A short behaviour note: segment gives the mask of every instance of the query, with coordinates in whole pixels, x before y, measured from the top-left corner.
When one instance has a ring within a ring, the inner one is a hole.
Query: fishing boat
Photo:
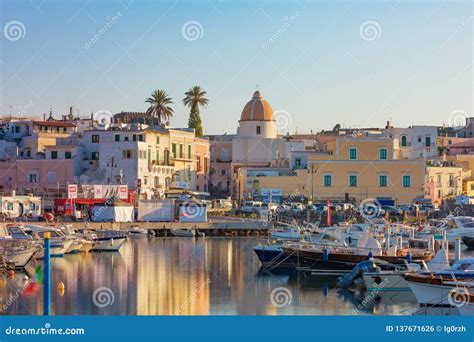
[[[122,231],[106,230],[94,230],[95,237],[93,243],[92,251],[103,251],[118,252],[125,242],[128,236],[127,232]]]
[[[427,250],[417,250],[402,248],[393,246],[383,251],[378,240],[372,237],[368,237],[364,242],[360,241],[358,248],[339,246],[326,246],[323,244],[314,245],[316,244],[301,243],[296,245],[283,247],[284,252],[293,259],[300,270],[308,270],[314,273],[340,275],[351,272],[354,267],[359,263],[368,259],[374,257],[392,264],[401,265],[408,259],[413,262],[429,261],[432,257],[432,252]]]
[[[408,283],[420,306],[441,307],[448,307],[453,306],[449,297],[450,291],[456,288],[461,287],[465,288],[472,292],[474,289],[474,281],[469,279],[462,281],[453,277],[447,278],[446,275],[426,274],[408,273],[405,277],[405,279]]]

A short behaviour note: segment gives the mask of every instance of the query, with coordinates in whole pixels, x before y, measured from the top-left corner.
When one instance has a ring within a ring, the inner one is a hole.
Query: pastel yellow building
[[[355,203],[374,198],[393,200],[397,204],[411,204],[415,198],[423,197],[423,187],[425,180],[425,165],[423,161],[413,160],[398,160],[394,158],[393,139],[348,137],[350,138],[337,138],[327,143],[327,154],[314,154],[309,157],[307,169],[276,171],[274,175],[267,171],[265,175],[247,171],[244,191],[258,193],[258,189],[282,189],[282,197],[290,197],[303,196],[311,200],[342,199],[348,198]]]

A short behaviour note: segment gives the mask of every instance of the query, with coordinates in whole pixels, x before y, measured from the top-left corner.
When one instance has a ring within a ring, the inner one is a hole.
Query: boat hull
[[[368,255],[351,254],[341,253],[328,253],[326,257],[322,251],[310,251],[286,247],[283,247],[284,251],[288,254],[295,263],[297,268],[311,270],[312,273],[326,273],[338,275],[348,273],[359,263],[369,259]],[[387,256],[381,255],[376,257],[381,260],[397,265],[404,265],[405,258],[397,256]],[[429,261],[432,257],[427,255],[422,257],[412,257],[413,262],[422,261]]]
[[[364,272],[363,277],[365,285],[368,291],[378,290],[379,291],[410,291],[409,285],[402,274],[394,272],[386,271],[388,272],[381,271],[383,272]]]
[[[281,247],[273,246],[255,246],[254,251],[262,265],[262,266],[267,267],[276,268],[276,267],[280,268],[284,267],[285,268],[294,268],[295,265],[289,256],[285,253]]]
[[[93,244],[92,251],[105,251],[118,252],[126,240],[126,237],[118,237],[116,238],[100,238],[96,240]]]

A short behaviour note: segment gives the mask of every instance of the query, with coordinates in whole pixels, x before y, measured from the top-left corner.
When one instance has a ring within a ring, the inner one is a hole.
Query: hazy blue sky
[[[0,0],[0,14],[2,29],[0,57],[1,71],[0,110],[2,115],[9,115],[11,105],[13,114],[42,115],[52,107],[55,113],[66,114],[70,105],[83,116],[94,110],[125,111],[142,111],[146,109],[145,98],[155,89],[165,89],[175,100],[175,116],[171,123],[176,126],[186,126],[188,113],[181,101],[186,90],[197,83],[207,90],[211,105],[202,112],[205,133],[234,133],[242,109],[258,86],[275,111],[285,111],[291,114],[291,132],[332,128],[338,122],[345,126],[383,126],[390,117],[396,126],[449,123],[451,112],[461,110],[471,115],[473,106],[473,14],[471,1],[261,1],[141,1],[137,0],[107,1]],[[197,21],[198,37],[183,32],[183,26],[190,21]],[[20,36],[10,27],[5,27],[12,21],[20,21]]]

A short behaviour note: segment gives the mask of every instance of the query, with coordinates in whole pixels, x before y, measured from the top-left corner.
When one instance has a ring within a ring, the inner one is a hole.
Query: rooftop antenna
[[[258,84],[256,85],[257,91],[259,91],[259,85]]]

